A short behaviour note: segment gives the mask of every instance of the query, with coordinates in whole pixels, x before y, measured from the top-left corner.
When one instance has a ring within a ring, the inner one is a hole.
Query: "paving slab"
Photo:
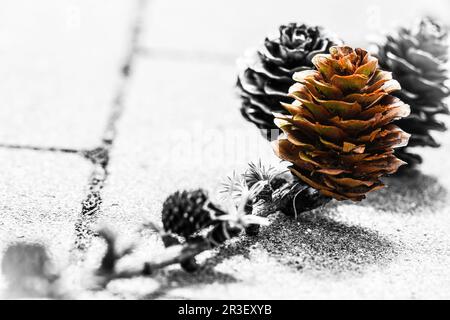
[[[207,188],[213,196],[220,186],[217,182],[235,171],[242,170],[249,161],[256,161],[260,158],[271,158],[270,164],[278,164],[277,160],[272,157],[272,151],[258,131],[246,124],[237,110],[238,104],[234,87],[234,67],[213,65],[196,62],[190,63],[167,60],[152,61],[145,58],[138,60],[135,75],[132,80],[123,118],[119,121],[118,138],[112,151],[109,171],[110,175],[105,192],[105,202],[103,207],[108,213],[105,219],[112,222],[129,220],[133,225],[140,216],[158,215],[160,200],[169,193],[182,188]],[[116,215],[122,212],[124,216]]]
[[[36,242],[44,245],[48,248],[51,258],[58,268],[68,263],[69,253],[74,243],[74,225],[81,209],[81,201],[86,191],[85,187],[91,168],[90,163],[76,155],[57,154],[18,150],[0,150],[0,160],[2,167],[0,174],[0,257],[9,244],[19,242]]]
[[[349,44],[355,46],[366,46],[368,42],[368,35],[387,31],[397,24],[411,21],[421,14],[434,14],[447,21],[449,17],[450,4],[444,0],[429,1],[419,0],[408,2],[406,11],[404,2],[399,1],[379,0],[364,2],[354,0],[348,1],[341,1],[338,6],[334,0],[324,0],[319,3],[312,2],[283,0],[275,2],[268,0],[249,0],[245,1],[237,0],[218,1],[198,0],[187,1],[165,0],[154,0],[152,4],[152,9],[149,16],[149,27],[144,45],[156,54],[163,55],[172,55],[174,50],[186,54],[192,53],[193,57],[208,53],[216,53],[215,59],[231,59],[241,54],[248,48],[261,45],[266,35],[277,31],[277,26],[291,22],[304,22],[317,25],[322,25],[338,35]],[[215,58],[207,55],[206,58]]]
[[[131,23],[136,2],[124,0],[102,0],[93,2],[84,0],[44,0],[37,3],[31,0],[7,0],[2,2],[2,9],[0,13],[0,71],[2,78],[0,97],[0,144],[35,145],[41,147],[87,148],[96,147],[106,125],[107,117],[120,74],[120,66],[127,53]]]
[[[233,299],[269,298],[278,299],[321,298],[450,298],[450,277],[447,270],[450,265],[450,238],[448,234],[450,223],[450,205],[447,191],[450,187],[449,163],[442,161],[442,155],[450,153],[449,133],[438,136],[444,144],[441,150],[420,150],[427,161],[421,172],[407,177],[386,180],[390,188],[370,195],[366,201],[361,203],[333,202],[323,209],[304,216],[298,222],[279,213],[271,218],[272,223],[255,238],[242,237],[229,243],[222,249],[200,255],[204,268],[194,275],[187,274],[175,266],[156,275],[160,288],[150,287],[145,295],[145,285],[135,281],[135,298],[192,298]],[[100,221],[116,230],[125,243],[143,236],[135,231],[143,221],[159,221],[162,202],[169,193],[181,188],[205,187],[214,196],[222,179],[234,170],[241,171],[248,161],[261,159],[266,163],[276,164],[277,160],[268,146],[252,126],[241,119],[238,109],[239,100],[233,95],[234,68],[209,62],[187,61],[164,59],[140,59],[125,113],[119,124],[120,133],[112,154],[109,179],[106,187]],[[228,129],[239,135],[238,144],[243,149],[223,149],[220,138]],[[146,240],[147,256],[156,255],[163,250],[160,241],[153,235]],[[116,289],[125,286],[127,282],[123,281]],[[215,132],[216,138],[208,138]],[[192,140],[200,144],[192,146]],[[256,150],[250,147],[260,145]]]

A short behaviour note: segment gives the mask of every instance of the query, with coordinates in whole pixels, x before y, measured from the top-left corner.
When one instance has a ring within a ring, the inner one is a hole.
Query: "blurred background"
[[[0,93],[0,142],[81,147],[91,144],[92,136],[98,136],[103,128],[110,97],[117,75],[118,65],[126,55],[129,32],[136,5],[136,1],[116,0],[109,1],[67,0],[43,0],[38,2],[29,0],[3,0],[0,12],[0,73],[4,79]],[[450,3],[445,0],[399,2],[386,0],[370,1],[295,1],[239,0],[219,1],[196,0],[186,1],[164,0],[149,0],[143,16],[146,30],[138,47],[142,54],[163,59],[179,59],[189,62],[209,62],[234,66],[236,60],[247,49],[260,45],[268,34],[277,33],[278,25],[290,22],[303,22],[324,26],[352,46],[367,46],[371,36],[391,31],[395,26],[410,23],[420,15],[432,15],[445,21],[449,19]],[[194,90],[208,90],[199,84],[190,83]]]
[[[258,1],[195,1],[153,1],[154,9],[150,17],[149,33],[153,36],[152,48],[168,48],[201,49],[231,54],[239,54],[246,48],[260,44],[264,35],[277,32],[277,26],[291,22],[302,22],[323,26],[335,33],[352,46],[363,46],[367,45],[368,36],[373,33],[387,32],[396,26],[410,23],[420,15],[430,15],[448,21],[450,14],[450,2],[443,0],[428,1],[420,0],[405,2],[384,0],[366,1],[351,0],[338,2],[329,0],[315,1],[270,1],[266,0]]]

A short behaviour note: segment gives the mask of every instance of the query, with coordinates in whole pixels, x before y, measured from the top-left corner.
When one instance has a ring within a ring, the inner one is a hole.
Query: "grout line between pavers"
[[[48,152],[65,153],[79,154],[83,154],[83,150],[69,148],[51,147],[45,147],[29,145],[9,144],[0,144],[0,148],[5,149],[23,150],[36,151]]]
[[[85,253],[95,233],[93,227],[98,218],[97,214],[101,208],[102,202],[102,190],[109,175],[108,168],[111,149],[117,135],[117,122],[120,118],[124,109],[124,101],[135,59],[137,55],[139,38],[143,27],[143,18],[146,6],[149,0],[137,0],[137,7],[131,33],[129,48],[125,61],[121,67],[120,72],[119,84],[115,92],[108,121],[103,135],[101,145],[97,148],[88,151],[84,151],[83,155],[93,163],[93,169],[89,178],[86,197],[82,200],[82,206],[80,214],[75,224],[75,242],[71,254],[72,262],[77,263],[84,260]]]

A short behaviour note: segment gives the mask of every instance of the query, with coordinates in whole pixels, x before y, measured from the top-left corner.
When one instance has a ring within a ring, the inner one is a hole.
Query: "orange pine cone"
[[[365,198],[367,193],[384,187],[380,179],[383,175],[395,173],[401,165],[406,164],[394,156],[394,148],[406,146],[410,135],[391,123],[410,114],[409,106],[389,93],[400,89],[399,83],[392,79],[391,73],[378,69],[378,60],[362,49],[355,49],[345,46],[330,48],[330,54],[318,54],[312,60],[317,70],[311,70],[295,73],[293,77],[296,82],[289,90],[289,96],[296,100],[291,104],[281,103],[290,115],[275,114],[275,123],[285,133],[273,143],[276,154],[282,159],[292,163],[291,170],[297,177],[326,196],[332,197],[338,200],[348,200],[359,201]]]

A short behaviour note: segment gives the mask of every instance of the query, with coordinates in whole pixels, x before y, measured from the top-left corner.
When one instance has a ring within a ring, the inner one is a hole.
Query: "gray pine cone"
[[[396,150],[398,157],[408,163],[411,168],[423,161],[419,155],[411,153],[409,147],[424,146],[439,147],[439,143],[434,139],[430,132],[434,130],[441,131],[446,131],[446,125],[436,119],[436,114],[448,114],[449,112],[444,100],[449,94],[450,90],[446,83],[448,76],[445,65],[448,60],[448,32],[444,27],[430,18],[425,18],[412,28],[400,28],[396,34],[386,37],[383,42],[378,44],[378,56],[381,67],[392,72],[394,79],[398,80],[403,89],[394,94],[411,107],[411,113],[409,117],[399,120],[396,124],[411,135],[408,146]]]
[[[317,53],[327,53],[330,47],[341,42],[328,35],[321,27],[292,23],[279,27],[279,36],[272,38],[266,38],[263,46],[244,59],[241,60],[242,64],[237,84],[242,101],[241,112],[245,119],[253,123],[262,130],[267,139],[271,138],[266,130],[275,130],[279,132],[273,121],[274,119],[273,112],[286,112],[281,106],[280,102],[290,102],[291,99],[287,97],[289,87],[294,83],[292,76],[296,72],[313,68],[311,60]]]

